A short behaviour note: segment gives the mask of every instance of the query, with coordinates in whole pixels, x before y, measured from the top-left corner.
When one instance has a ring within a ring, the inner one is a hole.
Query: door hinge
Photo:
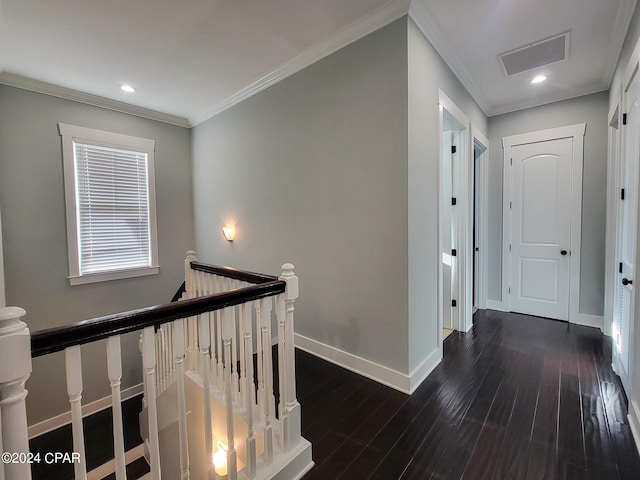
[[[625,189],[623,189],[625,188],[621,189],[621,200],[624,200],[625,198]]]
[[[457,200],[456,197],[452,197],[451,200],[451,205],[454,206],[457,204]]]
[[[508,292],[510,295],[511,291],[511,287],[508,287]]]
[[[627,125],[627,115],[625,112],[622,117],[622,123],[623,125]]]
[[[456,300],[452,300],[452,307],[456,307],[457,306],[457,302]]]
[[[451,153],[454,154],[457,152],[457,148],[454,144],[451,148]]]
[[[453,257],[457,256],[457,251],[456,249],[452,249],[451,252],[451,256],[455,256]]]
[[[621,261],[619,264],[619,273],[623,273],[623,264]]]
[[[512,246],[510,243],[509,248],[510,253],[512,250]]]
[[[512,209],[512,203],[510,200],[509,204],[509,208]]]

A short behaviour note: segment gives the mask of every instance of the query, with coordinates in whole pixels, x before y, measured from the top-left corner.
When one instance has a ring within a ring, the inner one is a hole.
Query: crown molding
[[[5,71],[0,73],[0,83],[5,85],[48,95],[115,111],[186,128],[190,128],[191,124],[185,118],[168,114],[91,94],[33,79]]]
[[[413,0],[410,5],[409,16],[462,84],[476,102],[482,111],[487,115],[490,103],[486,97],[462,62],[449,45],[441,29],[434,20],[433,16],[429,11],[425,4],[425,0]]]
[[[557,92],[553,92],[544,96],[536,97],[517,102],[508,103],[492,108],[486,115],[490,117],[545,105],[561,101],[574,99],[583,96],[597,93],[608,90],[609,87],[602,83],[598,82],[583,87],[567,89]]]
[[[622,50],[634,12],[636,6],[637,0],[621,0],[621,4],[618,10],[613,29],[612,36],[610,41],[609,50],[612,54],[608,56],[603,73],[602,80],[607,86],[611,85]]]
[[[190,118],[192,125],[197,125],[277,83],[312,64],[407,14],[409,10],[410,0],[390,0],[367,15],[352,23],[332,36],[327,40],[314,45],[292,59],[271,72],[259,78],[225,100],[217,104],[205,114]]]

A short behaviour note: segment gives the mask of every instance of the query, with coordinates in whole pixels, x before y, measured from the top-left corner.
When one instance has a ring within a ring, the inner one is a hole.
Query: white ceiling
[[[133,104],[135,113],[189,126],[198,123],[410,11],[412,17],[489,116],[495,114],[607,89],[637,0],[413,0],[323,0],[109,0],[0,0],[0,82],[123,110]],[[528,71],[506,79],[496,55],[571,29],[570,59],[542,69],[550,76],[547,82],[532,88]],[[131,83],[138,91],[128,95],[118,89],[120,83]]]

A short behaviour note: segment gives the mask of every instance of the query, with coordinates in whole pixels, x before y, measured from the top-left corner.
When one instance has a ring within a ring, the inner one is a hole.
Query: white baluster
[[[161,344],[161,336],[158,331],[154,336],[155,347],[156,357],[156,383],[155,387],[156,391],[156,397],[160,394],[162,390],[161,388],[163,381],[163,369],[162,358],[158,359],[158,353],[162,351]]]
[[[279,417],[279,431],[280,447],[285,452],[289,450],[289,441],[288,434],[285,427],[287,423],[287,412],[285,406],[286,401],[285,362],[285,303],[283,294],[275,297],[275,302],[277,322],[277,329],[278,345],[277,350],[278,356],[279,386],[279,403],[278,407]]]
[[[239,339],[238,344],[239,354],[239,378],[238,382],[239,392],[239,396],[238,400],[241,408],[246,408],[247,404],[246,399],[246,369],[245,346],[245,336],[246,332],[244,318],[244,313],[245,305],[238,305],[238,321]]]
[[[152,480],[160,480],[161,477],[160,466],[158,430],[157,407],[155,386],[156,382],[156,370],[155,341],[154,326],[144,328],[142,336],[143,358],[143,367],[147,385],[147,393],[148,433],[150,463],[151,475]]]
[[[226,366],[224,378],[225,386],[225,397],[227,424],[227,460],[228,478],[231,480],[237,480],[237,461],[234,440],[233,409],[231,373],[231,343],[232,331],[235,327],[231,313],[232,308],[228,307],[223,309],[222,316],[222,320],[223,326],[222,331],[224,350],[224,362]]]
[[[284,295],[285,313],[284,358],[285,368],[279,372],[282,376],[284,373],[284,391],[279,392],[285,396],[285,404],[286,414],[283,428],[285,433],[285,444],[290,448],[296,445],[301,437],[301,415],[300,406],[296,397],[295,362],[294,327],[294,303],[299,295],[299,285],[298,278],[294,272],[294,265],[287,263],[282,266],[283,271],[279,279],[285,281],[287,285]]]
[[[177,387],[178,403],[178,416],[179,438],[180,462],[181,480],[189,480],[189,468],[188,445],[186,411],[185,389],[184,380],[184,354],[185,356],[184,343],[185,339],[184,334],[184,321],[181,318],[173,323],[173,340],[172,345],[174,357]]]
[[[232,307],[229,314],[231,318],[231,357],[230,361],[231,371],[231,383],[232,397],[234,401],[238,401],[239,384],[238,365],[238,343],[236,323],[236,307]]]
[[[257,453],[256,446],[256,441],[254,435],[254,424],[253,415],[255,390],[253,373],[252,332],[251,303],[246,303],[241,306],[241,318],[243,334],[244,352],[244,362],[243,375],[244,373],[243,383],[244,403],[246,411],[248,432],[246,442],[247,473],[250,478],[254,478],[256,474]]]
[[[114,336],[107,339],[107,358],[108,374],[110,381],[112,396],[113,427],[115,468],[116,480],[126,480],[126,468],[122,417],[121,394],[120,386],[122,374],[121,347],[120,336]]]
[[[208,313],[204,313],[199,316],[199,340],[201,359],[202,380],[203,384],[204,431],[205,453],[211,468],[214,468],[211,464],[213,457],[212,422],[210,382],[210,374],[209,370],[210,360],[209,353],[210,355],[209,317]]]
[[[209,317],[210,355],[210,372],[212,385],[217,386],[218,382],[216,364],[217,363],[216,356],[216,337],[215,333],[216,325],[216,311],[208,312]],[[215,276],[207,273],[207,290],[209,295],[216,293],[215,280]]]
[[[254,303],[254,309],[256,313],[256,339],[257,361],[257,414],[260,421],[264,421],[265,411],[263,399],[264,399],[263,355],[262,334],[262,330],[261,325],[262,321],[261,308],[261,303],[259,300]]]
[[[271,422],[271,416],[274,409],[273,405],[272,374],[272,359],[270,319],[272,305],[272,301],[271,297],[261,299],[261,314],[262,346],[263,362],[262,360],[264,389],[263,388],[264,422],[264,443],[265,445],[264,460],[267,465],[271,464],[273,460],[273,436]]]
[[[217,382],[216,386],[218,391],[222,391],[224,387],[224,370],[223,359],[222,336],[222,312],[218,310],[215,313],[216,320],[217,346],[215,355],[217,363],[217,370],[215,375]]]
[[[74,452],[79,453],[79,461],[74,463],[75,480],[86,480],[86,462],[82,419],[81,394],[83,389],[82,378],[81,353],[80,346],[73,346],[65,349],[66,374],[67,378],[67,390],[71,407],[73,444]]]
[[[147,406],[148,388],[146,376],[143,371],[142,381],[143,387],[142,407],[144,410]],[[140,352],[142,363],[144,363],[143,352],[144,352],[143,345],[143,335],[144,334],[140,333],[138,341],[139,352]]]
[[[20,320],[26,313],[21,307],[5,307],[0,309],[0,452],[10,452],[25,453],[29,452],[27,419],[26,414],[25,399],[28,393],[24,387],[32,369],[31,363],[30,332],[25,323]],[[0,463],[0,479],[13,480],[31,480],[30,464],[26,463]]]
[[[187,319],[188,337],[189,341],[188,348],[188,359],[189,361],[188,366],[189,370],[193,371],[198,369],[198,357],[197,326],[197,318],[198,317],[194,316]]]

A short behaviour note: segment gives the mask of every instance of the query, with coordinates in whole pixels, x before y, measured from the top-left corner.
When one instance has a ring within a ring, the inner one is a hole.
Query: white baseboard
[[[430,353],[409,375],[410,388],[409,392],[411,395],[428,376],[440,362],[442,359],[443,353],[441,348],[437,348]]]
[[[603,331],[604,322],[604,318],[601,316],[594,315],[582,313],[578,313],[577,318],[572,319],[571,323],[579,324],[580,325],[598,328]]]
[[[508,310],[507,306],[501,301],[487,299],[486,304],[486,309],[495,310],[505,312],[509,311]]]
[[[628,416],[630,427],[635,443],[637,449],[640,455],[640,408],[635,401],[631,400],[629,403],[630,409]]]
[[[442,357],[442,353],[438,348],[433,352],[408,375],[339,349],[325,344],[299,334],[295,334],[295,347],[342,367],[407,394],[411,394],[437,365]]]
[[[28,427],[28,434],[30,439],[46,433],[61,427],[67,424],[71,423],[71,412],[69,411],[35,424]],[[111,395],[82,406],[82,413],[83,417],[90,415],[111,407],[112,403]],[[143,384],[138,384],[121,391],[121,396],[123,402],[143,392]]]

